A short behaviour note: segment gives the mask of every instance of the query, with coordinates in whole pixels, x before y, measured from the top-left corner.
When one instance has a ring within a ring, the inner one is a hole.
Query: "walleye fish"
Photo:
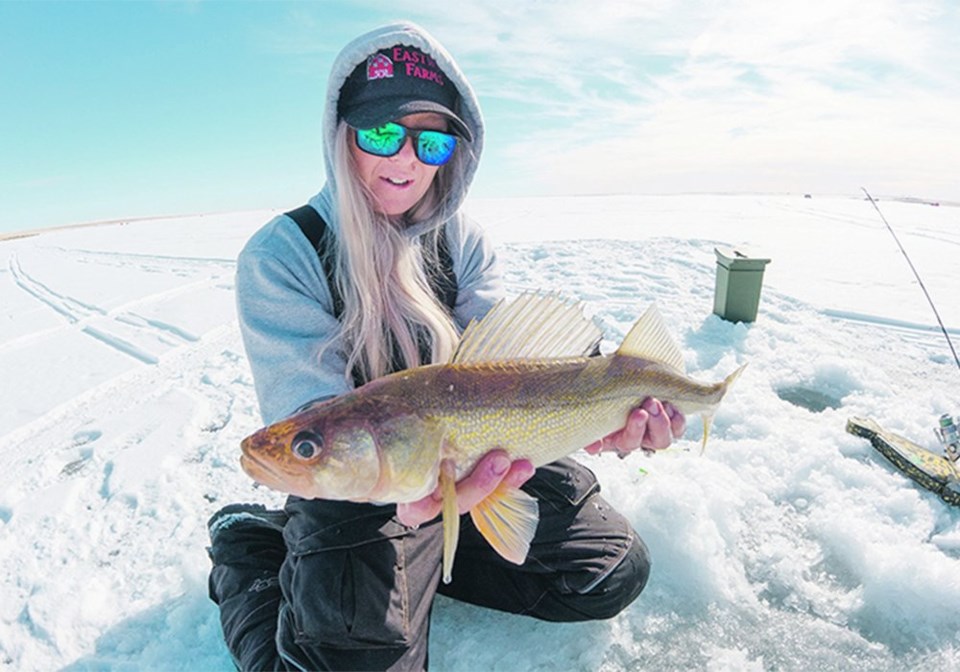
[[[634,326],[613,355],[589,357],[601,340],[601,329],[577,305],[554,295],[526,294],[511,302],[500,301],[484,318],[469,325],[451,362],[424,366],[387,375],[333,399],[317,403],[244,439],[241,466],[253,479],[273,489],[302,497],[380,503],[412,502],[428,495],[441,485],[444,538],[443,581],[450,582],[459,526],[454,483],[471,471],[481,456],[498,447],[517,459],[528,459],[537,467],[559,459],[623,427],[629,412],[649,396],[671,403],[685,414],[703,414],[705,447],[711,418],[742,366],[720,383],[701,384],[685,376],[682,354],[669,335],[655,306],[651,306]],[[538,523],[537,499],[516,488],[502,486],[469,512],[477,529],[501,556],[516,564],[524,563]]]

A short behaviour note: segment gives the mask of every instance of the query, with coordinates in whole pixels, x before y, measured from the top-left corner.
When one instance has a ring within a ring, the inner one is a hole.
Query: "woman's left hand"
[[[623,456],[639,448],[647,452],[662,450],[670,446],[673,439],[681,437],[685,429],[685,416],[669,402],[665,403],[649,396],[640,406],[632,410],[624,427],[589,445],[584,449],[592,455],[607,451],[613,451]]]

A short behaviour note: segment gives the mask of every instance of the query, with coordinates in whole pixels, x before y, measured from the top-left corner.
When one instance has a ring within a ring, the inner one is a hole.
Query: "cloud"
[[[487,36],[466,44],[468,64],[481,70],[474,80],[480,93],[516,106],[517,122],[528,125],[505,153],[514,165],[506,174],[527,176],[520,188],[553,193],[710,190],[853,191],[865,178],[882,184],[886,191],[937,193],[956,198],[960,160],[945,148],[960,145],[960,51],[952,40],[960,26],[957,10],[944,0],[815,0],[805,3],[742,0],[714,9],[718,3],[535,3],[535,8],[551,7],[534,21],[528,2],[475,10]],[[496,49],[486,45],[483,63],[479,63],[480,42],[497,33]],[[453,42],[451,48],[460,56],[463,45]]]
[[[951,157],[945,147],[960,146],[960,10],[952,0],[734,0],[629,0],[517,2],[513,0],[464,0],[451,12],[447,0],[426,0],[391,5],[365,0],[296,8],[278,29],[264,35],[264,45],[278,51],[328,58],[355,34],[391,19],[406,18],[422,24],[450,49],[472,82],[488,115],[487,157],[497,162],[495,171],[481,172],[479,180],[486,193],[590,193],[703,190],[850,191],[867,178],[891,190],[960,198],[949,177],[960,173],[960,157]]]

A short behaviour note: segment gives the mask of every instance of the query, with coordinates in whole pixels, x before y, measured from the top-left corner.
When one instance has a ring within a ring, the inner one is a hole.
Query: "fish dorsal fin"
[[[529,359],[578,357],[590,354],[599,343],[602,336],[600,328],[584,315],[579,304],[554,294],[525,293],[512,301],[501,300],[479,321],[472,321],[465,331],[452,361],[458,364]]]
[[[617,350],[617,354],[656,361],[680,372],[685,370],[683,355],[664,325],[662,317],[653,303],[636,322]]]

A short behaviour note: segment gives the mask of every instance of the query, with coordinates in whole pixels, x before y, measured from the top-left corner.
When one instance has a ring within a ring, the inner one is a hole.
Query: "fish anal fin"
[[[536,499],[519,489],[508,485],[502,484],[470,511],[474,526],[493,548],[505,559],[520,566],[525,561],[539,522],[539,507]]]
[[[454,558],[459,539],[460,523],[457,499],[455,467],[450,460],[442,460],[439,481],[442,499],[441,504],[443,535],[443,558],[442,562],[443,582],[448,585],[452,579],[452,571]]]
[[[668,331],[658,310],[655,305],[651,305],[637,321],[628,333],[619,347],[616,354],[652,360],[668,366],[672,369],[681,372],[685,370],[683,355]]]

